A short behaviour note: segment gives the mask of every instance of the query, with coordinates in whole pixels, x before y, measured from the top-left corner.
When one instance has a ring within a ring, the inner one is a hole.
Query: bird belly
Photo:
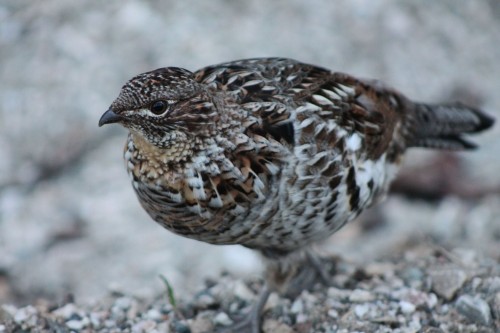
[[[379,160],[358,160],[345,167],[340,167],[336,173],[327,177],[318,172],[312,175],[297,174],[297,170],[304,171],[296,165],[292,167],[288,179],[283,179],[279,193],[279,208],[266,229],[261,230],[260,234],[251,240],[251,247],[258,248],[258,247],[278,249],[282,251],[290,251],[327,238],[356,217],[376,200],[383,198],[387,191],[388,185],[396,173],[397,165],[387,162],[384,154]]]
[[[188,180],[182,176],[166,173],[162,177],[166,182],[150,182],[139,179],[140,175],[134,174],[139,168],[129,168],[134,188],[141,204],[146,211],[154,220],[167,229],[182,236],[213,244],[239,244],[254,248],[266,249],[270,248],[288,251],[302,247],[326,238],[357,216],[376,199],[386,193],[388,184],[395,174],[396,165],[388,162],[385,154],[375,160],[359,158],[357,154],[320,153],[306,159],[297,157],[290,160],[283,168],[279,176],[265,186],[261,196],[240,198],[232,193],[221,193],[216,196],[205,190],[208,182]],[[214,181],[210,180],[212,187],[216,188]]]

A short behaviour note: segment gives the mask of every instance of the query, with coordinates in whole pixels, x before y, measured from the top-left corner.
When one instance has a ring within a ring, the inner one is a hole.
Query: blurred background
[[[500,118],[500,1],[453,0],[431,1],[371,0],[181,1],[102,1],[92,0],[77,2],[58,0],[32,1],[9,0],[0,2],[0,303],[26,304],[42,297],[57,301],[72,293],[78,302],[92,302],[113,291],[149,298],[164,288],[157,275],[164,274],[177,290],[191,292],[208,277],[215,277],[224,269],[241,276],[260,275],[260,259],[252,252],[240,247],[217,247],[174,236],[151,221],[138,204],[123,165],[122,153],[127,131],[117,126],[97,128],[98,119],[117,95],[121,86],[134,75],[160,67],[177,66],[193,70],[212,64],[245,57],[284,56],[364,77],[378,78],[395,87],[414,99],[431,102],[462,100]],[[352,261],[366,262],[394,254],[408,244],[419,242],[461,249],[468,255],[483,253],[498,261],[500,257],[500,125],[474,139],[482,148],[471,153],[439,154],[415,150],[408,155],[393,195],[378,209],[367,212],[322,245],[323,253],[336,253]]]

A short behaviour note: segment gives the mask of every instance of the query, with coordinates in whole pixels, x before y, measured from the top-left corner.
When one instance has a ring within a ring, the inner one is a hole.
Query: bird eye
[[[160,100],[152,103],[150,109],[154,114],[159,115],[165,112],[166,109],[168,105],[167,102],[163,101],[164,100]]]

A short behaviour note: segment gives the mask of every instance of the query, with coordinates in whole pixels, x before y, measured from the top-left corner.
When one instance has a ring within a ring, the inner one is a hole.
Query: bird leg
[[[278,291],[283,296],[291,298],[295,298],[304,290],[310,290],[318,281],[327,286],[331,285],[331,270],[328,266],[329,263],[311,250],[305,250],[298,253],[293,253],[286,257],[267,261],[266,277],[271,289]]]
[[[304,290],[310,289],[319,281],[327,286],[330,285],[330,271],[322,258],[310,250],[306,250],[281,256],[271,256],[265,254],[266,270],[266,283],[258,298],[257,302],[253,305],[251,310],[245,318],[232,326],[223,329],[222,333],[238,332],[247,333],[259,333],[262,320],[262,312],[271,292],[276,291],[281,295],[292,299],[298,296]]]
[[[332,274],[324,264],[321,260],[325,260],[315,253],[311,251],[306,251],[306,255],[308,260],[311,265],[316,271],[317,275],[318,274],[321,281],[325,286],[330,286],[331,284],[331,276]],[[335,270],[335,267],[333,267],[333,270]]]

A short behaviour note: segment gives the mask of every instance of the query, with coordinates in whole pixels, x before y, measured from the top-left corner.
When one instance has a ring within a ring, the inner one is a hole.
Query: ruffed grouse
[[[204,68],[195,72],[175,67],[162,68],[136,76],[124,85],[119,95],[99,121],[99,126],[117,122],[130,130],[124,155],[133,186],[143,207],[154,220],[172,232],[197,240],[214,244],[239,244],[260,251],[267,260],[267,285],[248,320],[252,332],[258,332],[260,313],[272,289],[292,295],[303,288],[304,275],[314,271],[327,280],[319,260],[308,250],[311,244],[328,237],[385,194],[407,148],[418,147],[460,150],[474,147],[463,135],[484,130],[493,124],[493,119],[478,110],[461,104],[435,105],[412,102],[400,93],[374,80],[363,80],[341,73],[283,58],[257,58],[230,62]]]

